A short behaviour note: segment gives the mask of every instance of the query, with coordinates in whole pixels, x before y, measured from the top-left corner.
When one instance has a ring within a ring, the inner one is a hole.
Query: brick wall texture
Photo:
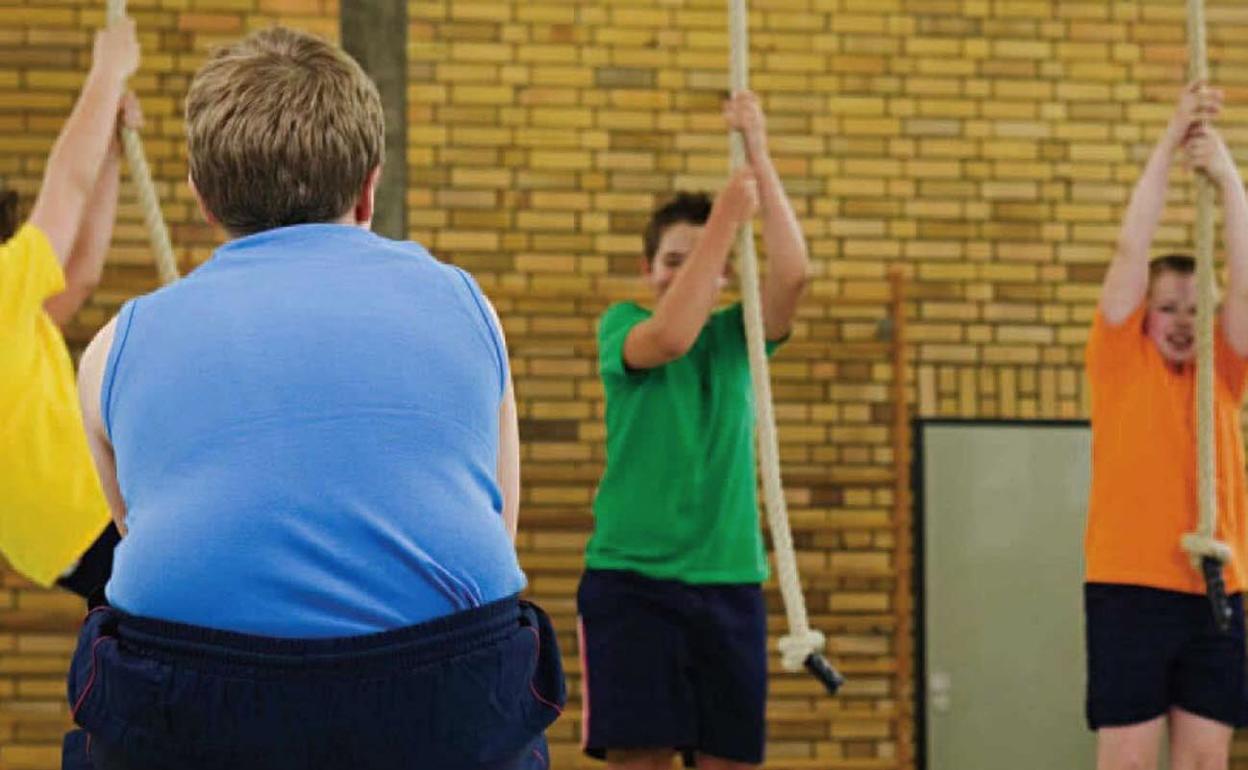
[[[886,347],[874,342],[887,309],[889,269],[898,265],[908,277],[912,412],[923,417],[1074,418],[1087,416],[1080,350],[1130,186],[1165,120],[1184,72],[1184,3],[1172,0],[752,0],[752,82],[769,112],[773,151],[808,237],[816,274],[792,343],[774,362],[775,396],[787,491],[813,624],[829,633],[831,656],[852,679],[841,697],[827,700],[808,677],[782,674],[773,656],[769,768],[912,768],[912,647],[905,615],[910,572],[894,509],[891,365]],[[557,769],[582,765],[573,597],[591,521],[588,508],[603,462],[602,393],[595,374],[594,317],[614,299],[638,296],[639,227],[659,196],[676,188],[717,188],[724,176],[727,146],[717,106],[727,82],[726,11],[720,0],[415,0],[409,4],[409,223],[411,237],[475,273],[500,310],[509,339],[522,419],[524,495],[519,546],[535,598],[551,610],[561,633],[574,700],[550,734]],[[146,56],[135,84],[147,113],[146,144],[183,269],[208,259],[218,237],[200,221],[187,189],[180,105],[190,77],[212,45],[278,21],[337,38],[335,0],[133,0]],[[0,0],[0,175],[30,205],[46,154],[89,64],[91,32],[103,20],[104,0]],[[18,770],[57,768],[59,735],[66,723],[63,677],[82,605],[64,594],[39,591],[10,573],[0,585],[0,767]],[[1209,0],[1213,77],[1228,93],[1223,130],[1242,161],[1248,161],[1248,48],[1248,6],[1237,0]],[[150,254],[136,208],[126,202],[102,288],[67,331],[72,345],[80,347],[125,298],[155,287]],[[1191,216],[1188,178],[1179,171],[1159,246],[1187,247]],[[769,586],[773,634],[784,629],[778,594]]]

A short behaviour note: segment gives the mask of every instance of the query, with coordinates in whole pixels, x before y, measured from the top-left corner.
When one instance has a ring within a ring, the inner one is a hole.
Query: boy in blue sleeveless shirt
[[[760,208],[769,269],[761,294],[767,350],[772,352],[788,334],[809,270],[805,239],[769,154],[764,115],[753,93],[736,93],[724,108],[728,125],[744,133],[750,164],[735,175],[713,203],[704,195],[681,194],[655,212],[644,236],[643,275],[656,297],[653,312],[630,302],[613,305],[599,322],[600,369],[606,401],[607,464],[594,503],[595,526],[578,595],[584,675],[583,743],[588,755],[606,759],[609,770],[667,770],[675,751],[703,770],[742,770],[763,762],[766,683],[766,616],[760,584],[768,577],[756,499],[753,404],[741,304],[714,311],[738,228]]]
[[[413,244],[386,240],[368,231],[384,145],[383,115],[376,89],[353,59],[318,38],[276,27],[219,50],[196,75],[186,101],[190,181],[206,218],[232,238],[209,262],[178,283],[126,304],[84,353],[79,380],[88,435],[121,538],[106,594],[109,605],[88,616],[70,676],[70,697],[79,731],[66,740],[66,765],[132,768],[440,768],[527,770],[549,765],[543,731],[558,715],[565,696],[558,652],[545,614],[516,596],[526,583],[513,549],[519,489],[517,421],[506,350],[498,319],[472,278]]]

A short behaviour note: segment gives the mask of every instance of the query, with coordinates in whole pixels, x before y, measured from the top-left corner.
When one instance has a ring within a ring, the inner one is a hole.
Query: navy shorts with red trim
[[[557,718],[566,699],[560,656],[548,617],[535,605],[512,598],[403,629],[360,637],[302,640],[258,637],[130,616],[108,606],[91,611],[82,629],[69,676],[70,703],[78,726],[64,741],[64,768],[102,770],[262,770],[392,770],[396,768],[438,768],[442,770],[544,770],[550,763],[543,730]]]

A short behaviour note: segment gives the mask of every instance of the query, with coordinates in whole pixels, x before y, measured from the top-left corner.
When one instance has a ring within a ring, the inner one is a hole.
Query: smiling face
[[[1150,286],[1146,324],[1146,332],[1166,362],[1174,366],[1182,366],[1194,358],[1194,339],[1197,302],[1196,282],[1193,274],[1164,270],[1153,277]]]

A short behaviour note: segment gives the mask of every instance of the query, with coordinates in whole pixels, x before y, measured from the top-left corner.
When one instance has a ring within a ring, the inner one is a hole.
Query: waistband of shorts
[[[378,665],[391,668],[420,665],[492,645],[513,633],[525,614],[525,603],[514,596],[410,626],[367,635],[329,638],[297,639],[258,636],[131,615],[111,607],[96,610],[106,615],[101,622],[112,627],[119,642],[135,651],[163,659],[262,667],[276,669],[366,668]]]

